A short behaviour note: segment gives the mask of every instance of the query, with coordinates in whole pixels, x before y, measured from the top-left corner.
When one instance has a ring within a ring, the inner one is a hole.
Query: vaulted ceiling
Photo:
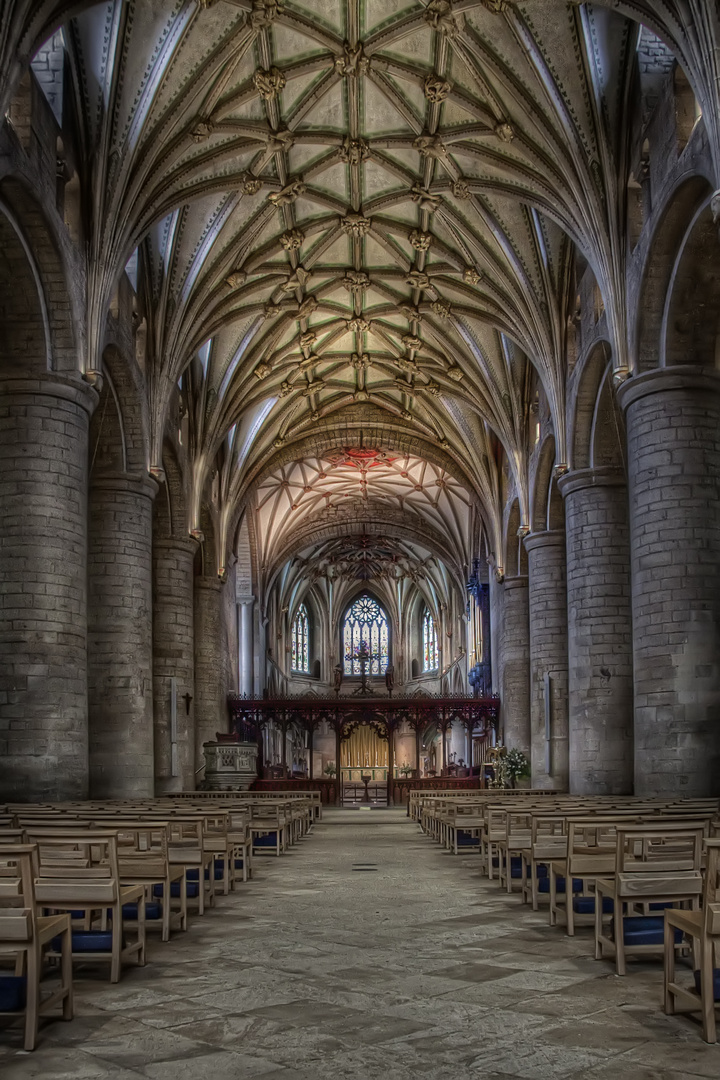
[[[481,514],[490,547],[499,547],[502,507],[496,448],[502,446],[528,522],[529,399],[539,379],[551,412],[559,462],[566,462],[565,365],[572,260],[577,247],[593,268],[603,294],[617,365],[626,363],[627,338],[619,167],[624,150],[626,93],[638,26],[609,5],[665,34],[679,27],[672,2],[577,4],[556,0],[162,0],[153,3],[116,1],[80,11],[86,4],[63,5],[65,44],[71,55],[93,199],[87,219],[88,271],[87,367],[102,348],[105,314],[121,268],[140,248],[151,440],[148,465],[160,466],[167,419],[181,380],[193,476],[193,526],[211,474],[219,475],[215,496],[223,528],[229,529],[238,507],[254,504],[268,520],[262,541],[268,555],[304,519],[343,496],[377,509],[399,501],[446,539],[453,560],[464,561],[477,539],[457,527],[462,514]],[[327,453],[361,444],[360,431],[385,432],[374,446],[398,454],[363,486],[362,472],[346,475]],[[678,31],[675,46],[692,66],[692,44]],[[315,438],[325,447],[314,455],[305,448]]]

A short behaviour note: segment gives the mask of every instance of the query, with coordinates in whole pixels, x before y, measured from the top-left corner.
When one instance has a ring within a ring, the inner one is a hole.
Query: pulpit
[[[205,773],[204,788],[210,790],[248,790],[257,777],[257,763],[258,747],[257,743],[223,742],[210,742],[203,745],[205,761]]]

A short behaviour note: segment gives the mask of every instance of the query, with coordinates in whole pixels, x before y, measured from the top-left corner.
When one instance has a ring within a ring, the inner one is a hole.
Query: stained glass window
[[[301,603],[296,613],[292,627],[292,671],[308,674],[310,670],[309,659],[309,620],[307,608]]]
[[[432,614],[426,607],[422,621],[423,653],[423,671],[426,672],[437,670],[438,666],[438,648],[437,635]]]
[[[365,650],[369,655],[366,670],[369,675],[379,675],[384,674],[389,662],[389,632],[387,616],[378,603],[365,593],[350,606],[345,615],[342,638],[344,662],[344,674],[349,675],[360,675],[362,670],[359,655],[364,643]]]

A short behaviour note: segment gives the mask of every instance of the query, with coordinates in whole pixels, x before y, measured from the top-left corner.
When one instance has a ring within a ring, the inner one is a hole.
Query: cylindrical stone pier
[[[531,749],[530,688],[529,583],[525,575],[505,579],[502,596],[503,618],[503,632],[499,651],[500,655],[501,677],[500,692],[502,707],[502,722],[505,746],[520,750],[529,757]]]
[[[47,374],[24,378],[0,376],[0,499],[3,509],[0,550],[0,800],[27,801],[82,799],[88,795],[87,630],[87,486],[89,418],[98,401],[96,392],[77,375]]]
[[[717,796],[720,792],[720,406],[720,374],[709,369],[679,366],[642,373],[625,382],[618,395],[627,423],[633,634],[635,745],[635,793],[642,796]]]
[[[530,651],[531,752],[533,787],[568,791],[568,667],[565,533],[562,529],[528,535],[524,541],[528,555]]]
[[[195,789],[194,657],[194,595],[193,591],[194,559],[197,543],[189,538],[154,539],[153,546],[153,685],[155,786],[157,794]]]
[[[216,733],[228,731],[228,718],[224,672],[222,618],[223,611],[222,596],[223,583],[216,577],[197,577],[194,584],[195,592],[194,606],[195,616],[195,737],[196,772],[204,766],[203,743],[216,740]]]
[[[117,473],[92,477],[90,488],[88,570],[88,684],[90,797],[97,798],[141,798],[154,796],[152,652],[152,505],[158,485],[146,476]]]
[[[627,487],[624,471],[618,467],[576,470],[562,478],[557,486],[565,500],[567,567],[568,637],[569,771],[570,793],[581,795],[631,794],[633,790],[633,685]]]

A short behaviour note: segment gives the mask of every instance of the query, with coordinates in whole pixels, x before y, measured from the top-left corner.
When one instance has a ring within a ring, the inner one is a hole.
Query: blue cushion
[[[25,1008],[26,1000],[26,978],[23,976],[12,976],[2,975],[0,978],[0,1012],[11,1012],[20,1011]]]
[[[198,897],[200,888],[199,882],[191,880],[187,882],[186,896],[190,899]],[[171,898],[180,898],[181,895],[180,882],[171,882]],[[162,897],[164,888],[162,884],[158,884],[153,887],[153,895],[156,897]]]
[[[720,969],[713,969],[713,993],[714,1001],[720,1001]],[[694,973],[695,986],[698,993],[701,993],[701,974],[700,970],[696,970]]]
[[[465,830],[457,830],[457,846],[479,846],[480,841],[478,836],[474,836],[469,832]]]
[[[624,944],[628,946],[637,945],[653,945],[662,946],[664,942],[664,916],[624,916],[623,921]],[[682,931],[675,929],[675,944],[682,942]],[[611,925],[611,934],[615,935],[614,919]]]
[[[110,952],[112,948],[112,932],[95,930],[85,931],[71,931],[72,942],[72,953]],[[62,942],[61,935],[52,940],[52,948],[57,952],[61,952]]]
[[[595,896],[578,896],[573,899],[573,910],[578,914],[595,914]],[[604,914],[612,914],[614,911],[614,902],[612,898],[604,896],[603,899],[602,909]]]
[[[152,902],[146,902],[145,913],[146,920],[156,920],[162,918],[162,908],[160,904]],[[129,903],[122,906],[122,912],[123,918],[132,921],[137,920],[138,916],[138,903]]]
[[[234,864],[236,870],[239,869],[243,869],[244,862],[243,859],[237,859],[236,857]]]
[[[538,885],[538,891],[541,893],[550,893],[550,881],[549,877],[539,878]],[[556,877],[556,894],[564,894],[566,890],[566,883],[564,877]],[[583,884],[581,879],[573,879],[573,893],[582,892]]]
[[[548,877],[549,873],[548,866],[545,864],[536,864],[536,875],[538,879]]]
[[[253,841],[253,846],[260,846],[277,847],[276,831],[264,836],[256,836]]]

